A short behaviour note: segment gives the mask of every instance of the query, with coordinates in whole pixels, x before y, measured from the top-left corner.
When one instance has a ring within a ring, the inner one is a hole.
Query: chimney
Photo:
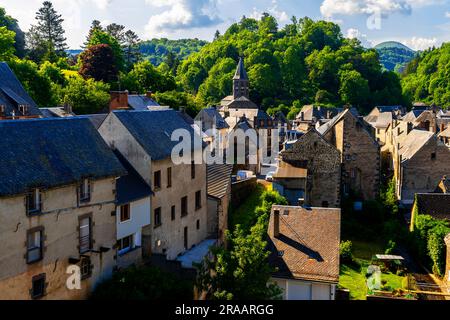
[[[150,99],[153,99],[153,92],[151,91],[147,91],[146,93],[146,97]]]
[[[66,103],[65,105],[64,103],[63,110],[68,114],[72,114],[72,107],[71,105]]]
[[[407,124],[407,134],[409,134],[413,129],[413,124],[409,122]]]
[[[304,112],[301,112],[301,121],[304,121]]]
[[[273,229],[274,237],[277,238],[280,236],[280,211],[278,210],[274,210],[274,220]]]
[[[110,98],[109,111],[111,112],[115,110],[127,110],[129,109],[128,104],[128,92],[127,90],[125,91],[111,91],[110,94]]]

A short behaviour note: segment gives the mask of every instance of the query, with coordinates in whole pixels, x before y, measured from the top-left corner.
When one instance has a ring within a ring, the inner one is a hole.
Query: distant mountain
[[[402,72],[408,63],[416,56],[416,52],[403,44],[398,42],[391,41],[381,43],[374,47],[378,51],[380,55],[380,60],[383,66],[388,70],[393,71]]]
[[[66,53],[71,56],[75,56],[81,53],[83,51],[80,49],[68,49],[70,50],[66,50]]]
[[[162,63],[166,58],[170,51],[180,60],[184,59],[192,53],[200,51],[201,48],[209,42],[197,39],[190,39],[170,40],[163,38],[161,39],[154,39],[147,41],[142,42],[140,45],[140,50],[145,59],[149,60],[153,64],[157,66]]]

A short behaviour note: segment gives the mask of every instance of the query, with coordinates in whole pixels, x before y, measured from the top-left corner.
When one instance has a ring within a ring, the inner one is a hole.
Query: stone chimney
[[[413,124],[409,122],[407,124],[407,134],[409,134],[413,129]]]
[[[273,233],[275,238],[278,238],[280,235],[280,211],[278,210],[274,210],[274,214],[273,229]]]
[[[67,114],[72,114],[72,106],[69,104],[64,104],[63,109]]]
[[[115,110],[127,110],[129,109],[128,104],[128,92],[127,90],[125,91],[111,91],[110,94],[110,98],[109,111],[111,112]]]

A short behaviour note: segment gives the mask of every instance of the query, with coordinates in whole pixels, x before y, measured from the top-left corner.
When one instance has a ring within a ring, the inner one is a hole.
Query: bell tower
[[[245,69],[243,57],[240,57],[239,61],[234,78],[233,79],[233,95],[234,99],[236,99],[243,96],[244,97],[249,98],[249,81],[248,76]]]

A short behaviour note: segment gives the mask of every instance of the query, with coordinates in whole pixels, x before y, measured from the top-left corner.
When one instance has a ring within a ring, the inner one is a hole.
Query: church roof
[[[236,71],[235,75],[233,79],[236,80],[248,80],[248,76],[245,69],[244,62],[243,58],[241,56],[236,70]]]

